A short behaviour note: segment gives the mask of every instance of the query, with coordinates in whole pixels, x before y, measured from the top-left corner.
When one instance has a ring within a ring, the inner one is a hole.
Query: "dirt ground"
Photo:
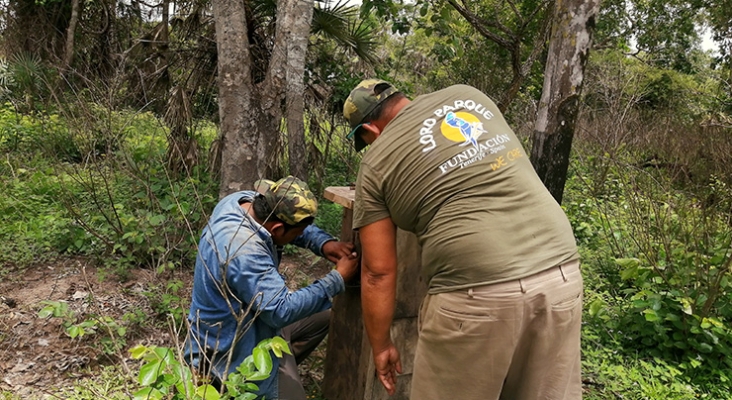
[[[166,290],[167,281],[176,280],[183,283],[175,294],[184,302],[186,315],[192,281],[192,271],[178,271],[161,275],[149,270],[141,269],[133,270],[124,282],[96,267],[88,259],[70,258],[47,264],[36,265],[19,270],[0,265],[0,393],[10,393],[21,399],[44,398],[59,398],[56,394],[64,388],[71,388],[82,379],[92,376],[105,365],[126,365],[134,376],[138,362],[130,359],[127,349],[138,344],[172,347],[178,342],[176,335],[165,321],[166,317],[155,310],[153,302],[161,297],[154,294]],[[123,347],[104,350],[100,338],[104,336],[105,324],[97,323],[97,332],[73,339],[64,332],[63,318],[40,318],[38,312],[48,304],[43,301],[65,301],[77,322],[109,316],[119,324],[127,324],[122,316],[138,315],[138,322],[130,326],[125,334]],[[302,286],[323,275],[333,266],[312,254],[285,255],[279,269],[288,279],[288,285],[293,289]],[[300,367],[304,383],[309,387],[317,386],[322,376],[323,345]],[[159,320],[150,324],[154,318]]]

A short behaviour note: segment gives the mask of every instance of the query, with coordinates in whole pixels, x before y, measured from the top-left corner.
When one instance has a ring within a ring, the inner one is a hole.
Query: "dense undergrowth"
[[[729,399],[732,376],[732,283],[730,272],[732,265],[732,191],[727,156],[732,153],[727,131],[707,129],[658,112],[655,120],[644,120],[640,114],[622,123],[613,142],[607,132],[613,115],[585,116],[576,143],[563,205],[573,225],[583,259],[583,272],[586,284],[583,335],[583,376],[586,399]],[[151,268],[157,271],[192,271],[198,235],[217,199],[218,186],[208,167],[207,154],[215,135],[215,127],[202,123],[194,133],[203,156],[194,167],[171,173],[167,161],[167,131],[153,114],[127,111],[113,112],[90,105],[83,119],[53,111],[22,113],[7,103],[0,108],[0,260],[0,277],[21,273],[27,266],[69,256],[84,256],[95,260],[111,274],[122,278],[134,268]],[[132,374],[112,365],[95,373],[95,378],[58,392],[64,399],[123,398],[135,384],[136,370]],[[312,176],[312,186],[320,193],[324,187],[352,183],[358,159],[348,153],[347,143],[336,142],[337,155],[327,158],[319,178]],[[341,208],[324,200],[316,223],[335,234],[340,231]],[[186,307],[186,294],[157,298],[161,314],[172,314],[179,324]]]

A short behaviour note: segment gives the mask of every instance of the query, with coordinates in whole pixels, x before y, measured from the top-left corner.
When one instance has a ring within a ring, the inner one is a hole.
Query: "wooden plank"
[[[348,209],[353,209],[355,198],[355,187],[350,187],[327,187],[324,192],[324,197],[329,200],[341,205]]]
[[[326,399],[333,400],[363,400],[366,375],[358,373],[365,369],[361,365],[368,361],[366,357],[370,357],[370,352],[362,352],[363,341],[368,342],[363,328],[360,289],[360,285],[356,283],[347,283],[345,292],[335,297],[333,303],[327,343],[327,350],[324,368],[323,394]],[[341,241],[357,242],[357,238],[351,228],[353,215],[353,210],[344,207],[344,213],[341,232]]]
[[[398,229],[397,236],[398,274],[395,319],[391,329],[392,338],[400,352],[403,370],[397,381],[397,391],[393,397],[389,397],[380,382],[376,379],[371,350],[363,325],[360,292],[360,282],[347,283],[346,292],[336,297],[333,304],[324,371],[323,394],[327,400],[407,400],[409,396],[414,355],[417,341],[417,318],[421,302],[427,290],[427,285],[421,273],[421,250],[415,235]],[[356,191],[349,187],[328,187],[325,191],[325,198],[345,207],[341,235],[341,240],[353,242],[360,248],[357,232],[352,230],[353,206]]]
[[[398,267],[396,303],[394,319],[413,317],[418,315],[421,302],[427,291],[428,287],[421,270],[421,249],[415,234],[398,229],[397,234],[397,269]]]
[[[370,360],[366,389],[364,399],[371,400],[409,400],[412,375],[414,367],[414,357],[416,350],[418,330],[417,317],[399,319],[394,321],[390,329],[392,339],[400,354],[400,358],[402,365],[402,373],[398,375],[397,380],[396,391],[394,395],[390,397],[376,376],[375,369],[372,357]],[[372,350],[369,348],[369,356]]]

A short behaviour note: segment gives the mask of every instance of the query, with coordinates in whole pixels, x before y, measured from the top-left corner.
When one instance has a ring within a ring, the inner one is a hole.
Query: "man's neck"
[[[372,122],[375,123],[379,130],[383,132],[384,127],[389,124],[393,118],[395,118],[399,112],[411,102],[407,97],[401,98],[384,111],[384,113],[380,119]]]
[[[257,218],[253,208],[253,203],[251,202],[245,202],[240,204],[240,206],[244,211],[247,215],[248,215],[255,221],[261,225],[263,225],[262,221],[261,221]]]

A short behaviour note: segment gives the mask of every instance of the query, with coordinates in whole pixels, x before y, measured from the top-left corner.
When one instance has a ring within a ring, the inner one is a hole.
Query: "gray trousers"
[[[278,386],[279,400],[306,400],[306,394],[300,379],[297,365],[301,363],[314,350],[327,334],[329,326],[330,316],[330,309],[308,317],[289,325],[282,329],[282,335],[289,345],[294,355],[284,354],[280,362],[278,373]]]

